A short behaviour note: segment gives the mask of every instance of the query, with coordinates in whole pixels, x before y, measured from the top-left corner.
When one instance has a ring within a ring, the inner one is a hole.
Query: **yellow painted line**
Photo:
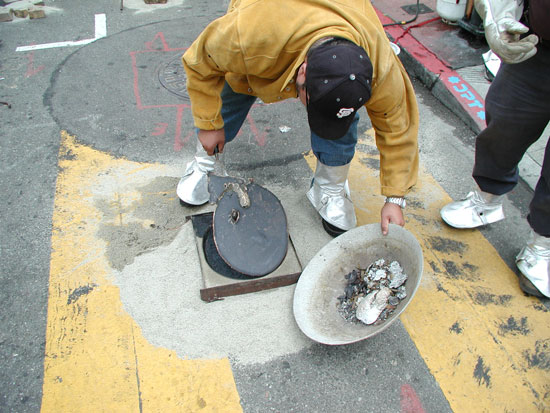
[[[239,397],[228,359],[210,360],[193,360],[181,359],[172,351],[150,345],[142,335],[140,328],[122,307],[119,290],[110,277],[111,269],[106,259],[106,245],[95,233],[99,224],[106,218],[94,203],[90,189],[108,175],[119,176],[125,183],[144,170],[162,175],[162,165],[138,163],[116,158],[77,143],[73,137],[62,131],[59,158],[60,173],[57,182],[54,208],[43,390],[42,412],[230,412],[242,412]],[[124,206],[139,202],[139,195],[132,191],[120,193],[117,201],[122,206],[118,224],[124,226]]]
[[[450,228],[440,220],[439,209],[452,200],[429,174],[421,172],[419,183],[408,197],[406,216],[406,228],[416,236],[423,248],[425,264],[421,285],[406,311],[401,316],[401,320],[446,397],[454,412],[550,412],[550,312],[535,298],[526,296],[521,292],[516,275],[503,261],[489,242],[476,230],[458,230]],[[376,154],[357,153],[350,171],[350,186],[360,225],[379,221],[379,215],[383,200],[379,193],[379,174],[375,165],[379,158]],[[370,146],[369,153],[376,152],[372,129],[362,138],[361,143]],[[307,160],[314,169],[314,160],[311,155]],[[518,250],[522,246],[518,239]]]

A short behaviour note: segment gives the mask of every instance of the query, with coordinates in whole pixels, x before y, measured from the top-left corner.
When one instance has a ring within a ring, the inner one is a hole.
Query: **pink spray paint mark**
[[[401,413],[425,413],[421,402],[411,385],[407,384],[403,384],[401,388]]]
[[[159,136],[164,135],[167,129],[168,125],[168,123],[157,123],[155,128],[153,132],[152,131],[151,136]]]
[[[182,141],[180,134],[175,136],[174,145],[174,151],[177,152],[181,151],[181,150],[190,140],[194,133],[194,131],[190,131]]]
[[[28,57],[27,70],[25,74],[25,77],[30,77],[38,73],[44,69],[46,67],[43,65],[41,65],[35,68],[34,65],[34,52],[33,52],[28,55]]]
[[[159,31],[155,36],[152,41],[148,42],[145,43],[146,49],[146,50],[150,51],[157,50],[167,51],[171,50],[168,46],[163,33]],[[160,43],[162,46],[162,48],[154,48],[155,43]]]
[[[262,132],[259,131],[253,119],[250,115],[247,115],[247,119],[250,125],[250,128],[254,136],[257,143],[260,147],[262,147],[266,145],[267,137],[267,129]]]
[[[190,107],[188,103],[182,104],[148,104],[144,103],[144,98],[142,97],[139,85],[139,72],[137,62],[138,56],[145,53],[182,52],[187,48],[171,48],[166,40],[163,32],[158,32],[151,41],[145,42],[145,50],[130,51],[130,55],[132,60],[133,82],[133,86],[137,109],[140,110],[166,108],[176,108],[176,123],[173,147],[176,152],[181,150],[185,144],[189,141],[194,132],[191,132],[182,140],[182,119],[184,110]],[[157,122],[154,130],[152,131],[151,136],[161,136],[165,134],[169,127],[169,123]]]

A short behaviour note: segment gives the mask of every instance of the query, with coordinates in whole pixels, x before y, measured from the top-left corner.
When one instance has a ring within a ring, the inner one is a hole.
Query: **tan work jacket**
[[[268,103],[296,97],[295,78],[309,48],[318,39],[329,36],[343,37],[366,49],[373,65],[372,95],[365,105],[375,131],[376,143],[380,153],[380,169],[381,190],[383,195],[404,196],[416,182],[418,167],[418,109],[414,92],[407,74],[391,48],[388,39],[374,10],[368,0],[233,0],[229,6],[227,14],[211,22],[183,55],[183,62],[187,77],[187,88],[190,97],[195,126],[205,130],[215,130],[223,128],[220,93],[226,80],[236,93],[253,95]]]

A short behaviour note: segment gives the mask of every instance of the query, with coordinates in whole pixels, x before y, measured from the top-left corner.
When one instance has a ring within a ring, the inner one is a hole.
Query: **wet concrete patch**
[[[206,303],[200,298],[200,290],[203,286],[198,254],[194,240],[194,231],[190,220],[177,232],[173,241],[141,254],[119,271],[114,271],[115,283],[120,287],[120,295],[124,308],[139,325],[144,336],[151,344],[173,350],[182,358],[197,359],[231,357],[232,363],[245,364],[261,362],[297,351],[312,344],[295,326],[292,309],[293,287],[283,287],[260,292],[229,297],[214,302]]]
[[[175,197],[174,193],[178,178],[168,177],[157,177],[150,182],[137,190],[139,195],[131,204],[126,205],[118,199],[102,199],[96,203],[98,208],[103,214],[104,218],[99,227],[98,236],[106,242],[106,256],[112,268],[120,270],[134,261],[135,257],[160,246],[171,243],[183,225],[187,220],[185,212]]]

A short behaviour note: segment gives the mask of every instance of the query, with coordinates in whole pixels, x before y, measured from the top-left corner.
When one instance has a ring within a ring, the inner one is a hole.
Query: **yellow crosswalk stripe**
[[[118,288],[109,277],[109,267],[105,257],[106,244],[94,234],[103,217],[99,207],[94,203],[89,189],[108,174],[119,176],[121,180],[131,180],[136,171],[162,171],[162,165],[137,163],[119,159],[76,143],[75,138],[62,131],[59,159],[60,172],[57,181],[53,220],[52,245],[42,408],[42,412],[135,412],[144,411],[167,412],[242,412],[229,361],[225,358],[217,360],[187,360],[180,358],[172,351],[152,346],[142,336],[140,328],[123,309]],[[121,199],[135,199],[133,193],[120,193]]]

